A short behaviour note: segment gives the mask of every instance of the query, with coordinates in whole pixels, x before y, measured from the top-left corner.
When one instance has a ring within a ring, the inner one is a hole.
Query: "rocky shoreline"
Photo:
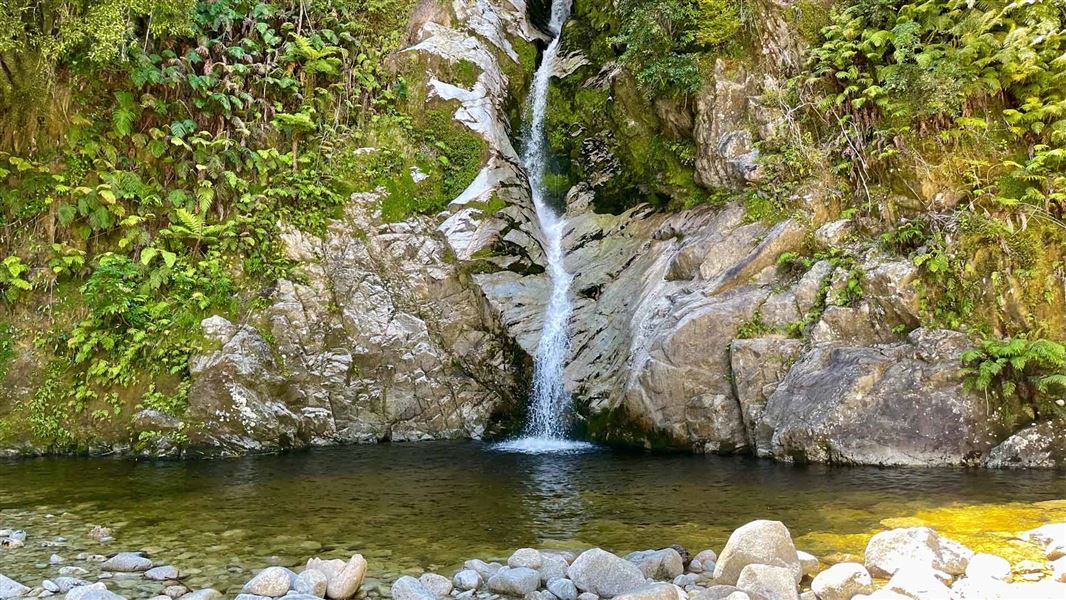
[[[367,577],[373,566],[359,553],[347,559],[313,557],[297,570],[272,565],[261,570],[234,596],[235,600],[391,599],[396,600],[765,600],[1006,600],[1066,598],[1066,523],[1051,523],[1017,534],[1017,539],[1029,544],[1046,560],[1009,560],[996,554],[977,552],[926,527],[895,528],[879,532],[868,540],[862,561],[825,564],[819,558],[796,548],[788,528],[779,521],[755,520],[735,530],[719,553],[710,548],[692,552],[678,545],[629,553],[623,557],[597,547],[581,551],[520,549],[497,563],[473,558],[448,575],[431,572],[399,576],[388,588]],[[133,597],[154,600],[219,600],[227,596],[212,587],[192,589],[183,582],[187,576],[179,567],[154,560],[147,551],[123,551],[108,555],[80,552],[68,558],[60,553],[67,547],[65,538],[35,540],[23,530],[0,529],[0,559],[31,544],[55,549],[46,566],[54,574],[40,581],[19,581],[0,573],[0,600],[62,596],[66,600],[122,600]],[[102,542],[111,541],[111,530],[96,526],[88,536]]]

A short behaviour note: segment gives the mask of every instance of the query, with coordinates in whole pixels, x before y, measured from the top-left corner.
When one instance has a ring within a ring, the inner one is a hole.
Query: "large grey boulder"
[[[970,344],[963,333],[915,329],[905,342],[879,346],[817,345],[796,362],[770,398],[759,428],[773,432],[769,445],[773,456],[781,460],[858,464],[907,465],[949,465],[974,464],[1004,436],[982,397],[964,390],[958,356]]]
[[[714,580],[716,584],[736,585],[742,571],[748,564],[756,564],[783,567],[791,572],[796,584],[803,578],[802,567],[798,559],[795,547],[788,529],[779,521],[756,520],[735,530],[730,536],[724,548],[718,557],[714,572]]]
[[[580,591],[593,593],[601,597],[610,598],[633,590],[645,584],[645,577],[638,567],[630,562],[599,548],[594,548],[581,553],[569,567],[568,576]]]
[[[531,568],[523,567],[504,567],[491,577],[487,583],[489,589],[494,592],[517,597],[521,597],[534,592],[539,588],[541,580],[539,573]]]
[[[865,550],[865,565],[872,575],[880,577],[890,577],[905,567],[913,567],[919,569],[940,571],[953,575],[959,575],[965,572],[969,559],[973,556],[973,552],[953,540],[942,537],[931,529],[924,527],[894,529],[878,533],[871,538]]]
[[[578,591],[576,586],[571,580],[564,578],[556,578],[547,582],[547,590],[560,600],[576,600],[578,597]]]
[[[30,591],[30,588],[15,581],[5,576],[0,575],[0,599],[6,600],[11,598],[15,598],[23,595]]]
[[[673,547],[664,549],[639,551],[631,553],[624,558],[638,566],[645,577],[658,580],[672,580],[684,572],[684,564],[681,556]]]
[[[874,589],[872,577],[863,564],[855,563],[838,563],[817,574],[811,584],[811,588],[820,600],[849,600],[856,595],[872,593]]]
[[[789,568],[759,564],[750,564],[745,566],[741,572],[737,582],[737,587],[750,594],[770,600],[799,600],[799,594],[793,571]]]
[[[471,569],[463,569],[456,573],[452,580],[453,586],[460,591],[473,590],[477,589],[482,584],[482,578],[477,572]]]

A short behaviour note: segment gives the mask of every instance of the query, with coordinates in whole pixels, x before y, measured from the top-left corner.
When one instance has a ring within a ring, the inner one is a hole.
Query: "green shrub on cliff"
[[[966,388],[982,392],[995,403],[1000,416],[1008,426],[1013,428],[1035,420],[1066,416],[1066,346],[1044,338],[1031,340],[1024,336],[1012,338],[984,340],[976,347],[962,354]]]

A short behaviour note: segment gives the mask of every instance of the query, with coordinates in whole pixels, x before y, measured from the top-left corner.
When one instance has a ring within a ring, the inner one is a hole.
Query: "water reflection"
[[[571,540],[588,519],[586,503],[582,499],[580,487],[580,462],[573,456],[553,454],[549,455],[524,457],[524,474],[528,476],[522,481],[525,493],[521,496],[533,520],[534,532],[539,542],[550,540]]]

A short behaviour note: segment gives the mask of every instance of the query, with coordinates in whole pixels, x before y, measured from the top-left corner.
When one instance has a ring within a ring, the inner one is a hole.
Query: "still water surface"
[[[1030,503],[1066,498],[1066,477],[1063,473],[965,470],[796,467],[760,460],[603,449],[571,455],[530,455],[506,453],[472,441],[328,448],[282,455],[211,461],[158,462],[73,458],[55,458],[0,462],[0,527],[22,527],[32,535],[27,545],[59,534],[70,538],[73,548],[102,553],[145,548],[157,559],[192,571],[194,583],[232,589],[268,563],[295,565],[312,555],[365,554],[382,585],[397,574],[426,568],[448,572],[467,558],[503,557],[519,546],[578,548],[597,545],[619,552],[680,543],[694,550],[721,547],[731,530],[757,517],[784,520],[801,546],[816,553],[851,552],[886,518],[907,517],[947,507],[1026,505],[1027,516],[1039,519],[1042,513]],[[48,549],[39,549],[42,556],[0,557],[0,572],[32,578],[45,576]],[[116,540],[104,546],[85,537],[92,523],[112,526]]]

